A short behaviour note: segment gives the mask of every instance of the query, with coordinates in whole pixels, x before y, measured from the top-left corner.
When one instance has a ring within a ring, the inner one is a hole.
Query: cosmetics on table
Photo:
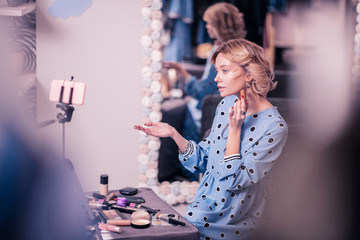
[[[110,219],[105,222],[108,224],[110,224],[118,226],[130,226],[130,222],[131,222],[130,220],[114,219],[110,220],[112,219]]]
[[[137,203],[138,204],[145,203],[145,202],[144,198],[135,196],[129,196],[121,195],[120,197],[126,198],[127,200],[127,202]]]
[[[150,226],[150,221],[145,219],[136,219],[131,221],[131,226],[134,228],[146,228]]]
[[[105,200],[108,201],[108,202],[116,197],[115,193],[111,192],[113,193],[109,193],[106,197]]]
[[[100,194],[104,196],[108,195],[108,175],[106,174],[102,174],[100,177]]]
[[[131,226],[134,228],[145,228],[149,227],[151,223],[150,218],[150,214],[144,210],[139,210],[133,213],[132,212],[131,219]]]
[[[133,187],[127,187],[120,189],[119,192],[124,195],[134,195],[138,193],[138,189]]]
[[[93,200],[89,202],[89,206],[94,209],[107,209],[109,206],[109,204],[105,201],[102,199],[98,200]]]
[[[122,197],[117,197],[116,205],[124,207],[126,207],[127,203],[127,199]]]
[[[95,193],[92,194],[94,198],[101,199],[105,199],[106,197],[104,195],[93,192]]]
[[[116,211],[118,210],[112,209],[108,209],[110,210],[106,210],[98,211],[103,214],[104,214],[106,220],[119,220],[124,219],[120,216],[120,212]]]
[[[140,208],[145,209],[150,213],[156,213],[161,210],[157,209],[155,209],[145,206],[141,204],[131,203],[127,204],[131,207],[136,208]]]
[[[131,220],[140,219],[150,220],[150,214],[144,210],[139,210],[137,211],[132,213],[131,218]]]
[[[120,226],[113,225],[111,224],[103,223],[99,223],[98,225],[99,229],[104,230],[110,231],[113,232],[121,233],[121,229]]]
[[[100,221],[100,222],[118,226],[130,226],[130,220],[123,219],[118,211],[114,209],[110,209],[108,210],[94,210],[94,214]]]
[[[184,223],[175,219],[170,219],[168,215],[167,218],[158,216],[151,216],[161,210],[152,208],[141,204],[145,202],[144,198],[135,196],[122,195],[118,196],[113,192],[108,193],[108,176],[104,173],[100,178],[100,193],[96,192],[92,194],[93,198],[89,203],[89,206],[94,209],[94,214],[97,218],[99,222],[99,229],[120,233],[121,231],[120,226],[130,226],[136,228],[146,228],[150,226],[152,221],[163,222],[163,224],[154,224],[157,225],[184,225]],[[131,214],[131,219],[122,219],[123,215],[120,213],[126,213]]]
[[[119,205],[111,205],[111,208],[118,210],[119,212],[131,214],[136,211],[139,209],[136,209],[132,208],[117,206]]]
[[[180,225],[185,226],[185,222],[180,221],[174,218],[173,216],[176,216],[173,214],[162,214],[158,213],[157,215],[156,213],[156,216],[158,219],[166,221],[170,223],[171,224],[176,225]]]
[[[100,213],[99,211],[93,210],[93,213],[94,215],[98,220],[99,221],[103,223],[107,223],[105,222],[107,221],[105,217],[101,214]]]

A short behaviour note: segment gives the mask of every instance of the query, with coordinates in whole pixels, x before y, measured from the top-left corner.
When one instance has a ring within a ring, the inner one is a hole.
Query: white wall
[[[55,107],[56,103],[48,101],[51,79],[64,79],[69,80],[71,76],[75,76],[75,81],[85,82],[87,86],[84,106],[75,106],[73,118],[70,123],[66,123],[66,157],[73,161],[76,170],[81,183],[85,191],[98,190],[100,174],[105,173],[109,174],[109,188],[113,189],[128,186],[136,186],[138,182],[137,161],[139,134],[131,128],[135,123],[140,123],[141,117],[140,111],[141,87],[141,51],[140,40],[142,27],[141,22],[141,0],[102,0],[92,1],[92,5],[79,17],[71,17],[67,19],[53,18],[48,14],[48,9],[54,1],[50,0],[37,0],[37,58],[38,94],[37,101],[38,121],[42,121],[55,118],[57,113],[61,111]],[[41,134],[55,149],[59,150],[60,142],[60,124],[56,123],[40,130]]]

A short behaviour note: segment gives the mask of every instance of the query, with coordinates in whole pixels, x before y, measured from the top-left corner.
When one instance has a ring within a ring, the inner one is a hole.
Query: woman
[[[188,109],[184,125],[184,134],[189,138],[195,141],[198,141],[200,137],[201,104],[204,97],[209,94],[217,94],[219,93],[215,83],[213,81],[216,75],[216,71],[214,66],[210,61],[210,57],[221,43],[231,39],[240,38],[244,38],[246,34],[243,16],[235,6],[229,3],[217,3],[212,5],[204,11],[203,19],[206,23],[206,28],[211,39],[214,39],[214,46],[210,52],[201,79],[198,79],[194,76],[190,75],[182,65],[176,62],[164,62],[162,67],[175,69],[178,71],[184,76],[186,84],[185,88],[186,95],[193,97],[187,105]]]
[[[193,203],[188,206],[186,218],[199,229],[202,239],[246,239],[259,223],[265,205],[266,189],[269,173],[280,154],[286,141],[288,129],[286,123],[277,110],[266,98],[268,91],[273,90],[276,85],[273,81],[273,73],[261,47],[244,39],[236,39],[224,43],[216,50],[211,59],[218,71],[215,80],[221,95],[224,99],[219,103],[211,130],[210,135],[198,144],[193,141],[188,141],[184,138],[172,127],[166,123],[147,123],[145,128],[137,125],[133,127],[155,137],[171,137],[179,147],[179,158],[184,167],[192,172],[205,173],[202,178]]]

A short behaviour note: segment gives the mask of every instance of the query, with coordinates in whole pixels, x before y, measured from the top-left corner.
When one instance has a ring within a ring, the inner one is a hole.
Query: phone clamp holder
[[[61,123],[70,122],[71,120],[74,109],[74,107],[68,104],[61,103],[57,103],[59,104],[56,104],[56,108],[59,108],[65,112],[63,113],[58,113],[57,116],[56,116],[60,124]]]

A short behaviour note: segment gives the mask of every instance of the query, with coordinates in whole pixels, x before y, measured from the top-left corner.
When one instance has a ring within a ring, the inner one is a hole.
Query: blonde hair
[[[240,65],[245,72],[251,75],[252,79],[249,83],[251,90],[261,96],[266,97],[267,93],[275,88],[278,82],[273,82],[274,76],[273,71],[268,60],[266,58],[263,48],[254,43],[244,39],[234,39],[226,42],[219,46],[219,47],[214,53],[211,58],[211,62],[215,63],[217,56],[221,53],[228,59]]]
[[[245,24],[243,18],[243,14],[239,12],[239,10],[233,5],[229,3],[222,2],[220,3],[216,3],[207,8],[202,18],[216,29],[222,41],[226,41],[231,39],[240,38],[244,38],[246,34],[245,28]]]

